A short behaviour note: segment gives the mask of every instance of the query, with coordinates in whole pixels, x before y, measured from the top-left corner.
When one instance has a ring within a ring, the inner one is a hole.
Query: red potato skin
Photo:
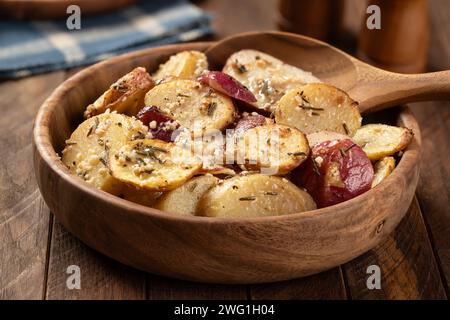
[[[362,149],[349,139],[341,140],[326,141],[312,147],[310,158],[302,165],[293,172],[293,180],[298,185],[303,187],[309,192],[316,202],[319,208],[330,206],[353,198],[369,190],[373,179],[374,173],[371,162]],[[313,160],[319,156],[323,159],[321,165],[314,165]]]
[[[167,123],[174,122],[172,118],[161,112],[158,107],[154,106],[146,106],[139,111],[137,115],[137,119],[141,121],[145,125],[149,127],[149,132],[152,132],[153,138],[168,142],[172,142],[175,137],[172,137],[174,130],[170,129],[166,129],[164,128]],[[149,124],[153,121],[156,121],[157,125],[156,128],[150,128]],[[175,126],[175,130],[179,128],[178,122]]]
[[[237,123],[235,127],[236,132],[237,131],[246,131],[253,128],[267,124],[266,123],[266,119],[264,116],[260,115],[250,115],[248,116],[242,117]]]
[[[235,79],[229,75],[219,71],[206,71],[197,80],[208,85],[212,88],[227,95],[232,98],[243,101],[247,103],[252,103],[257,101],[256,97],[243,85]]]

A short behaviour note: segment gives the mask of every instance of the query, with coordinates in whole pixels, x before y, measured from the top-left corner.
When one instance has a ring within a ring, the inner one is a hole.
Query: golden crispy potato
[[[176,188],[185,182],[198,172],[201,167],[201,162],[194,156],[192,152],[175,145],[175,144],[154,139],[143,139],[129,142],[115,152],[110,153],[109,162],[109,167],[113,177],[125,183],[133,186],[137,188],[155,191],[164,191],[171,190]]]
[[[159,107],[161,111],[179,122],[183,127],[188,128],[196,132],[201,132],[205,130],[212,129],[222,130],[233,122],[236,115],[236,111],[232,101],[230,98],[196,81],[188,80],[176,80],[164,83],[155,87],[146,94],[145,103],[149,106],[153,105]]]
[[[260,109],[270,112],[274,111],[278,101],[285,93],[293,88],[303,84],[320,82],[320,80],[311,74],[293,66],[287,64],[269,55],[259,51],[253,50],[242,50],[235,53],[229,57],[223,69],[223,71],[236,79],[248,88],[253,93],[257,100],[254,106]]]
[[[393,154],[406,148],[412,139],[413,135],[412,130],[405,128],[392,126],[381,124],[369,124],[358,129],[353,137],[353,139],[357,144],[363,148],[369,158],[374,161]]]
[[[144,106],[144,98],[147,91],[154,87],[155,83],[151,77],[146,71],[145,68],[138,67],[118,80],[92,104],[88,106],[84,113],[84,117],[87,118],[103,113],[108,109],[131,116],[136,115],[139,110]]]
[[[216,186],[207,191],[198,204],[197,209],[197,215],[224,218],[230,217],[234,218],[245,217],[257,217],[283,215],[316,209],[316,204],[310,195],[297,187],[287,179],[275,176],[270,176],[258,174],[252,174],[248,175],[241,175],[222,181]]]
[[[218,183],[219,179],[211,175],[204,175],[195,177],[181,186],[163,195],[154,206],[154,208],[167,212],[183,215],[195,215],[197,206],[199,200],[204,194],[207,191]]]
[[[344,92],[332,86],[325,84],[308,84],[296,88],[285,94],[278,103],[278,107],[275,113],[275,122],[298,128],[298,129],[307,134],[320,131],[331,131],[347,135],[351,137],[361,125],[361,116],[358,109],[358,104],[354,101]]]
[[[395,159],[392,157],[385,157],[375,163],[374,168],[374,178],[372,182],[372,186],[371,187],[373,188],[379,184],[380,184],[383,179],[390,175],[395,168]]]
[[[309,153],[309,149],[308,142],[304,134],[295,128],[276,124],[255,127],[244,132],[237,138],[236,149],[237,155],[236,160],[238,164],[242,165],[248,170],[261,170],[259,169],[272,170],[267,174],[285,174],[297,167],[306,159]]]
[[[307,139],[311,148],[313,146],[321,143],[326,141],[339,140],[351,139],[351,138],[343,134],[337,133],[338,132],[326,131],[321,131],[317,132],[311,133],[307,135]]]
[[[115,113],[105,113],[89,119],[81,123],[66,142],[66,146],[62,153],[62,161],[69,169],[73,173],[81,177],[88,183],[99,189],[103,190],[116,195],[121,193],[122,184],[110,175],[108,167],[108,158],[110,153],[114,153],[124,144],[128,141],[136,137],[145,136],[147,133],[147,128],[141,122],[129,117]]]
[[[188,79],[195,80],[203,71],[208,69],[208,62],[206,57],[204,53],[197,51],[183,51],[178,53],[171,56],[165,63],[160,65],[158,70],[153,74],[153,78],[157,81],[173,78]]]

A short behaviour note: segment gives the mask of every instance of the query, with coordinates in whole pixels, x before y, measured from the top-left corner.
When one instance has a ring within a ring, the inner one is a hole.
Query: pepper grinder
[[[344,5],[343,0],[279,0],[279,8],[278,27],[282,30],[290,32],[298,33],[325,41],[334,41],[338,33],[341,22]]]
[[[369,5],[377,5],[380,9],[380,29],[369,29],[364,19],[358,41],[358,57],[365,61],[380,68],[396,72],[405,73],[420,73],[426,71],[427,63],[427,57],[429,45],[429,31],[428,0],[370,0]],[[370,14],[365,17],[369,18]]]

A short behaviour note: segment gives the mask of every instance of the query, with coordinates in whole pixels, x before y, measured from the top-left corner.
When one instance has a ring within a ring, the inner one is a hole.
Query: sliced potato
[[[162,192],[146,190],[138,189],[132,186],[124,184],[119,197],[132,202],[140,204],[145,206],[152,207],[159,198],[163,193]]]
[[[159,107],[161,111],[179,122],[183,127],[188,128],[196,132],[201,132],[205,130],[212,129],[222,130],[233,122],[236,115],[236,111],[231,99],[224,95],[215,91],[207,86],[196,81],[188,80],[176,80],[164,83],[155,87],[146,94],[145,101],[147,106],[153,105]]]
[[[392,126],[381,124],[368,124],[360,128],[353,137],[353,139],[357,144],[361,146],[371,160],[378,160],[382,158],[393,154],[406,148],[412,139],[413,135],[412,130],[405,128]]]
[[[272,170],[271,174],[285,174],[297,167],[306,159],[309,153],[309,147],[308,142],[304,134],[297,129],[282,125],[276,124],[271,124],[252,128],[242,132],[242,136],[238,137],[236,150],[237,154],[236,160],[239,165],[243,165],[247,170]]]
[[[260,109],[270,112],[274,111],[278,101],[286,92],[295,87],[303,84],[320,82],[320,80],[311,74],[293,66],[286,64],[279,60],[265,53],[254,50],[242,50],[235,53],[229,57],[223,69],[224,72],[230,75],[247,87],[253,93],[257,100],[254,106]]]
[[[151,76],[146,72],[145,68],[138,67],[118,80],[92,104],[88,106],[84,113],[84,117],[87,118],[103,113],[108,109],[132,116],[137,114],[140,108],[144,107],[144,98],[147,91],[154,87],[155,83]]]
[[[197,215],[215,217],[233,217],[237,218],[242,217],[257,217],[283,215],[316,209],[316,204],[310,195],[297,187],[287,179],[275,176],[270,176],[258,174],[251,174],[243,176],[241,175],[222,181],[216,186],[207,191],[200,201],[197,207]]]
[[[395,168],[395,159],[392,157],[384,157],[376,163],[375,162],[374,169],[374,178],[372,184],[372,189],[376,186],[381,183],[381,181],[391,174],[392,172]]]
[[[117,179],[125,183],[133,186],[137,188],[155,191],[165,191],[174,189],[184,183],[196,173],[201,167],[201,163],[193,154],[191,150],[187,150],[175,145],[175,144],[154,139],[144,139],[131,141],[115,152],[110,154],[109,161],[109,165],[112,175]]]
[[[160,65],[158,70],[153,74],[153,78],[158,81],[160,81],[168,78],[195,79],[205,70],[208,69],[208,64],[207,59],[204,53],[197,51],[183,51],[178,53],[171,56],[165,63]]]
[[[327,141],[338,140],[351,139],[347,136],[336,132],[326,131],[321,131],[317,132],[311,133],[307,135],[307,139],[311,148],[313,146],[321,143]]]
[[[211,175],[203,175],[194,178],[174,190],[170,191],[162,196],[154,206],[154,208],[167,212],[184,215],[195,215],[198,202],[203,195],[207,191],[218,183],[219,179]]]
[[[284,95],[279,102],[277,110],[275,112],[275,119],[276,123],[283,124],[297,128],[307,134],[320,131],[330,131],[353,136],[358,128],[360,128],[362,119],[358,109],[358,104],[354,101],[344,92],[332,86],[325,84],[308,84],[306,85],[297,87]]]
[[[143,126],[141,122],[127,116],[115,113],[104,113],[84,121],[72,134],[70,138],[66,142],[66,146],[62,153],[62,161],[69,169],[73,173],[81,177],[88,183],[100,189],[116,195],[121,193],[122,184],[110,175],[108,167],[108,155],[115,152],[124,144],[135,137],[145,136],[147,133],[147,127]]]

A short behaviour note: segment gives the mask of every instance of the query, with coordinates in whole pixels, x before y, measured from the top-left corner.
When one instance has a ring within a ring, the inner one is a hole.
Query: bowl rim
[[[421,134],[419,126],[409,107],[403,105],[399,113],[399,118],[408,123],[408,127],[413,130],[414,136],[412,141],[405,151],[395,169],[380,185],[344,202],[327,207],[313,210],[282,215],[258,217],[226,218],[180,215],[173,214],[132,202],[113,195],[89,185],[82,179],[70,173],[53,146],[49,127],[51,116],[61,98],[84,78],[99,69],[119,63],[124,60],[144,56],[159,50],[173,49],[177,51],[198,49],[205,50],[215,42],[193,42],[182,44],[174,44],[138,50],[111,58],[87,67],[76,73],[61,83],[44,102],[40,107],[35,118],[32,138],[35,150],[50,169],[54,171],[58,177],[75,188],[79,188],[83,193],[87,193],[98,201],[105,201],[125,211],[133,211],[133,213],[159,220],[200,224],[228,225],[233,224],[250,224],[277,221],[288,221],[300,219],[324,218],[332,215],[336,216],[347,208],[354,208],[357,203],[364,203],[371,198],[374,193],[392,183],[399,177],[407,173],[416,162],[420,161],[421,149]],[[36,165],[34,171],[37,175]]]

